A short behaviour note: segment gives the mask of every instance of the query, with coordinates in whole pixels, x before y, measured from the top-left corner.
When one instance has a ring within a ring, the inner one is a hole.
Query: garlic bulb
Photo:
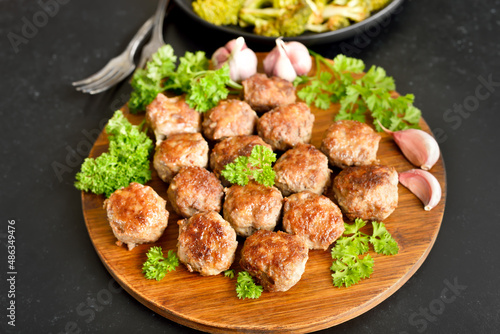
[[[430,172],[419,169],[413,169],[399,174],[399,182],[406,187],[422,201],[425,210],[429,211],[439,203],[442,195],[441,187],[438,180]]]
[[[422,130],[416,129],[410,129],[398,131],[391,131],[383,127],[379,122],[380,127],[387,133],[392,135],[395,141],[407,159],[413,164],[425,170],[430,170],[438,160],[440,155],[439,145],[433,136]]]
[[[211,59],[214,66],[217,69],[221,68],[225,63],[228,63],[230,70],[230,76],[233,81],[239,82],[248,78],[257,72],[257,56],[252,50],[248,48],[243,37],[238,37],[238,38],[230,41],[223,47],[221,47],[214,52]]]
[[[289,81],[293,81],[299,75],[305,75],[311,70],[312,62],[308,49],[301,42],[289,42],[285,43],[280,37],[276,41],[276,46],[266,57],[263,62],[265,73],[269,76],[277,76]]]

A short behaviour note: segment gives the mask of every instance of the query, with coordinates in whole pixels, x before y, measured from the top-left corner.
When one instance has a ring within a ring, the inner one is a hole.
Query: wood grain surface
[[[125,246],[120,247],[115,244],[116,240],[107,221],[103,206],[104,196],[82,192],[82,208],[89,235],[98,254],[106,268],[128,293],[153,311],[173,321],[202,331],[221,333],[245,332],[306,333],[330,327],[349,320],[371,309],[386,299],[398,289],[416,272],[431,250],[439,231],[445,207],[446,191],[446,177],[442,157],[431,170],[441,184],[443,196],[439,205],[429,212],[424,211],[422,203],[400,183],[398,208],[384,222],[388,230],[399,244],[400,250],[396,256],[385,256],[369,251],[375,261],[373,275],[348,288],[337,288],[333,286],[330,268],[332,262],[330,251],[311,250],[304,274],[299,282],[287,292],[265,293],[258,299],[238,300],[235,290],[236,278],[230,279],[222,275],[203,277],[196,273],[190,273],[182,263],[176,271],[168,273],[162,281],[144,279],[141,266],[146,260],[146,253],[152,245],[161,246],[164,252],[177,249],[178,217],[167,203],[170,214],[169,224],[162,237],[153,244],[139,245],[129,252]],[[399,173],[414,168],[404,157],[390,136],[382,134],[378,156],[380,163],[394,166]],[[311,143],[319,148],[323,133],[332,122],[338,106],[328,110],[312,109],[316,119]],[[95,143],[89,156],[96,157],[108,149],[107,136],[103,131]],[[152,168],[153,178],[147,185],[152,186],[165,200],[167,187]],[[132,123],[139,124],[145,115],[130,115],[125,105],[122,109]],[[238,263],[244,238],[238,237],[239,244],[236,259],[231,268],[240,271]],[[431,133],[423,118],[420,123],[422,129]],[[264,54],[259,54],[259,71]],[[340,170],[332,168],[334,177]],[[364,231],[371,234],[371,228],[367,226]]]

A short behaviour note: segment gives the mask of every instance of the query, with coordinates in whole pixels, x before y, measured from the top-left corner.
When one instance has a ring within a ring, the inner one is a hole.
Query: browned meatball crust
[[[255,111],[244,101],[233,99],[219,101],[218,105],[210,110],[205,114],[203,123],[202,124],[203,132],[206,138],[217,141],[229,137],[239,135],[249,135],[253,134],[258,117]]]
[[[396,208],[398,204],[398,174],[393,167],[378,165],[371,165],[369,166],[363,166],[349,167],[343,170],[334,178],[333,190],[340,207],[349,219],[361,218],[365,220],[382,221],[388,217]]]
[[[350,166],[368,165],[376,162],[376,156],[381,136],[374,131],[371,127],[364,123],[352,120],[342,120],[334,123],[325,131],[321,144],[320,150],[327,155],[331,164],[338,167],[343,168]]]
[[[287,151],[278,159],[273,167],[275,174],[275,186],[282,191],[283,196],[287,196],[293,193],[308,190],[318,194],[322,194],[324,190],[330,183],[330,171],[328,167],[328,158],[311,144],[299,144],[293,148]]]
[[[305,266],[308,259],[308,248],[305,242],[301,237],[289,234],[281,231],[275,232],[261,230],[256,232],[245,240],[242,250],[240,264],[242,268],[250,273],[262,285],[264,289],[271,292],[286,291],[295,285],[300,279],[305,269]]]
[[[244,100],[257,112],[265,112],[282,105],[287,105],[296,101],[295,87],[291,82],[275,76],[269,77],[262,73],[256,73],[256,74],[247,79],[242,81],[243,88]]]
[[[215,175],[219,178],[225,186],[229,186],[231,184],[221,176],[221,172],[227,163],[228,164],[234,162],[234,160],[240,156],[250,156],[254,146],[261,145],[272,149],[270,145],[266,143],[257,135],[244,135],[240,136],[229,137],[221,141],[215,145],[210,155],[210,166]]]
[[[309,107],[304,102],[300,102],[278,107],[262,115],[258,121],[257,126],[258,134],[268,143],[272,146],[274,150],[286,150],[300,143],[309,143],[311,139],[315,116],[311,112]]]
[[[223,188],[220,181],[215,176],[215,175],[204,168],[192,166],[190,167],[183,167],[173,179],[168,188],[167,193],[168,199],[176,213],[184,217],[190,217],[198,212],[215,211],[219,212],[221,209],[223,193]]]
[[[249,236],[257,230],[266,230],[273,231],[280,217],[283,201],[282,193],[276,187],[267,187],[251,180],[247,185],[241,186],[236,184],[224,190],[226,194],[223,209],[223,216],[233,227],[238,235],[243,236]]]
[[[146,108],[146,120],[148,124],[152,129],[156,138],[157,144],[164,139],[174,133],[189,133],[200,132],[201,128],[201,117],[199,112],[189,107],[185,100],[185,96],[178,96],[170,98],[160,93]]]
[[[168,224],[169,212],[165,209],[166,201],[157,194],[151,187],[136,183],[132,183],[127,187],[119,189],[112,193],[108,199],[104,201],[104,207],[107,213],[107,217],[113,233],[118,240],[117,245],[127,244],[129,250],[133,249],[136,245],[146,243],[157,241],[163,233]]]
[[[179,220],[178,253],[179,260],[185,264],[189,271],[198,271],[202,276],[216,275],[226,270],[230,267],[234,260],[237,247],[236,233],[229,223],[222,218],[218,213],[212,211],[210,212],[200,213],[193,215],[190,219]]]
[[[162,180],[169,183],[182,167],[192,166],[208,167],[209,145],[200,133],[180,133],[178,134],[173,134],[156,146],[153,162],[154,167]]]
[[[325,250],[343,234],[345,228],[342,213],[339,207],[328,198],[308,191],[304,191],[290,196],[285,199],[283,215],[283,226],[286,232],[303,237],[310,249],[321,249]]]

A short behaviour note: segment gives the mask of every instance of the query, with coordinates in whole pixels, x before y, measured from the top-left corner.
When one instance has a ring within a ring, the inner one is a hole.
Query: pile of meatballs
[[[381,137],[369,125],[355,121],[338,121],[331,124],[324,134],[320,149],[310,144],[315,117],[307,105],[296,100],[296,91],[292,82],[258,73],[242,82],[243,92],[239,98],[225,100],[203,115],[191,109],[183,96],[168,97],[161,93],[146,109],[146,121],[157,139],[153,163],[159,177],[168,185],[167,198],[175,213],[184,218],[178,221],[179,229],[177,255],[189,271],[195,271],[203,275],[216,275],[230,268],[234,261],[239,241],[243,243],[239,264],[243,270],[247,271],[268,291],[287,291],[299,281],[305,269],[310,249],[327,250],[344,232],[344,218],[382,221],[394,211],[398,202],[398,175],[394,168],[377,164],[377,151]],[[166,201],[149,186],[132,183],[127,187],[115,191],[104,203],[110,225],[119,245],[126,244],[130,250],[138,244],[158,241],[167,226],[169,214],[166,208]],[[229,183],[221,174],[224,166],[240,156],[249,156],[256,145],[263,145],[273,150],[279,157],[273,167],[276,175],[274,187],[267,187],[253,181],[244,186]],[[333,179],[331,168],[341,170]]]

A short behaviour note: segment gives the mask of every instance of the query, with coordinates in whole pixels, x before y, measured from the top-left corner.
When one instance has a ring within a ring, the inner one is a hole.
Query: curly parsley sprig
[[[152,102],[158,94],[167,90],[171,90],[179,94],[186,93],[186,100],[190,107],[200,112],[205,112],[217,105],[219,101],[225,99],[230,92],[229,88],[241,90],[242,86],[230,79],[228,64],[217,70],[209,70],[209,61],[204,51],[186,52],[184,56],[179,58],[179,64],[176,69],[177,58],[172,47],[167,44],[159,49],[150,62],[146,63],[146,69],[138,69],[130,82],[133,89],[129,102],[129,109],[134,113],[145,110],[146,106]]]
[[[171,250],[168,251],[166,259],[163,255],[162,248],[160,247],[151,247],[147,253],[147,261],[143,265],[142,271],[147,279],[155,279],[159,281],[164,278],[167,273],[176,269],[179,264],[179,260],[176,253]]]
[[[399,248],[397,243],[386,229],[382,222],[372,222],[373,230],[373,234],[370,236],[360,231],[367,223],[358,217],[352,225],[345,223],[345,230],[343,236],[338,239],[331,251],[333,262],[331,267],[333,283],[336,287],[348,287],[359,282],[361,279],[368,278],[373,272],[374,260],[369,254],[365,254],[369,251],[369,244],[372,244],[376,253],[388,255],[394,255],[398,253]]]
[[[340,103],[340,111],[336,116],[335,120],[357,120],[365,123],[367,112],[375,120],[374,124],[378,132],[382,130],[376,121],[380,121],[383,126],[393,131],[419,127],[418,123],[421,116],[420,110],[413,105],[415,95],[411,94],[396,97],[393,93],[396,89],[394,79],[386,74],[385,70],[381,67],[373,66],[364,74],[365,65],[362,60],[339,55],[331,62],[310,50],[316,61],[317,69],[323,63],[330,71],[318,71],[314,77],[303,76],[296,79],[295,84],[308,84],[297,92],[298,97],[308,104],[312,104],[321,109],[328,109],[332,103]]]
[[[253,148],[250,156],[240,156],[231,163],[225,165],[224,169],[221,171],[221,175],[227,180],[232,183],[235,183],[242,186],[246,185],[252,179],[259,183],[269,187],[274,186],[275,173],[272,167],[272,163],[276,161],[276,154],[272,152],[272,150],[267,147],[260,145],[253,146]]]
[[[148,137],[142,126],[144,123],[138,126],[132,124],[128,121],[120,110],[117,110],[109,121],[105,129],[108,135],[109,141],[109,151],[102,153],[98,158],[86,158],[83,163],[80,170],[76,175],[75,187],[80,190],[87,191],[97,194],[104,194],[107,198],[117,189],[128,186],[132,181],[143,184],[152,179],[149,158],[153,148],[152,140]]]
[[[243,271],[238,273],[236,288],[237,295],[239,299],[244,299],[246,298],[255,299],[260,297],[263,291],[263,287],[259,285],[255,284],[255,283],[251,275],[247,271]]]

